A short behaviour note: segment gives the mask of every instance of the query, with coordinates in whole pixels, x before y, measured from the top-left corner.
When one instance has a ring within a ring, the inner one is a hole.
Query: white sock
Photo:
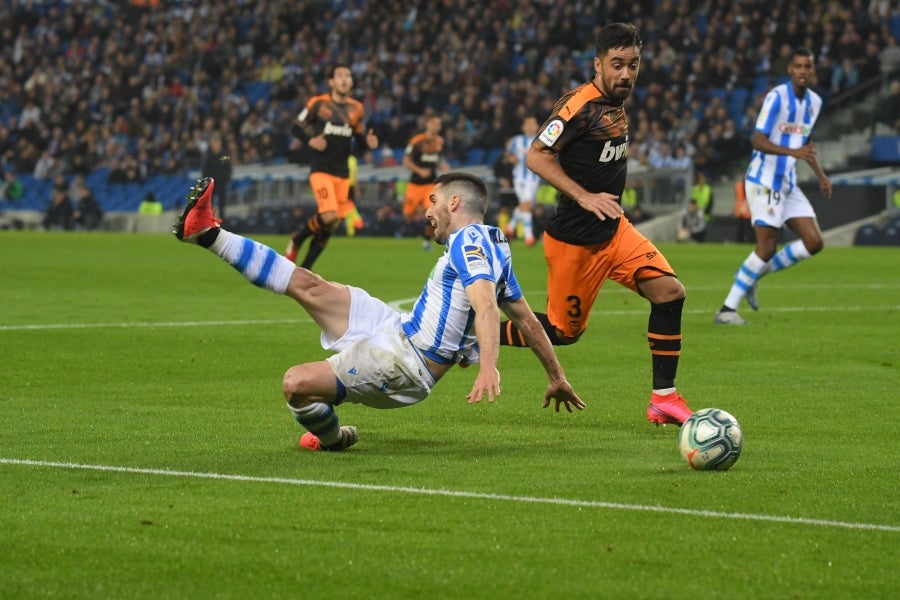
[[[517,207],[513,212],[508,224],[507,227],[510,230],[515,234],[517,226],[521,218],[521,212]]]
[[[273,249],[253,240],[221,229],[219,234],[209,249],[240,272],[246,279],[255,285],[269,290],[277,294],[284,294],[295,269],[296,265]]]
[[[521,219],[523,226],[524,239],[528,240],[534,238],[533,229],[533,217],[531,212],[522,211],[521,215]]]
[[[762,275],[767,263],[762,260],[755,252],[751,252],[736,273],[734,282],[724,302],[724,306],[733,310],[736,310],[741,300],[749,289]]]
[[[791,267],[801,261],[811,257],[811,255],[801,240],[795,240],[784,247],[774,255],[767,265],[766,273],[779,271]]]

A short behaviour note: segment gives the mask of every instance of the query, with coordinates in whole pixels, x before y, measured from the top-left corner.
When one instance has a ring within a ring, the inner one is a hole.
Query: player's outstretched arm
[[[545,331],[523,296],[522,297],[515,301],[502,304],[503,311],[509,317],[524,336],[528,345],[539,360],[544,368],[550,382],[545,392],[543,408],[549,407],[551,400],[555,402],[555,409],[558,413],[562,403],[568,411],[572,412],[573,407],[582,410],[586,404],[580,399],[566,379],[565,374],[559,362],[552,345]]]
[[[469,403],[479,403],[485,394],[490,403],[500,394],[500,376],[497,366],[499,354],[499,312],[496,299],[496,287],[492,281],[485,279],[479,279],[469,284],[466,288],[466,294],[475,312],[474,326],[479,348],[479,370],[470,392],[467,397]]]

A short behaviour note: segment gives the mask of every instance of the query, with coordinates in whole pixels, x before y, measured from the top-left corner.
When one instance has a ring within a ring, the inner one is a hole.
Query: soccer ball
[[[679,445],[681,453],[693,470],[728,470],[738,459],[742,450],[743,436],[739,423],[732,415],[722,409],[709,408],[696,411],[682,424],[679,434]]]

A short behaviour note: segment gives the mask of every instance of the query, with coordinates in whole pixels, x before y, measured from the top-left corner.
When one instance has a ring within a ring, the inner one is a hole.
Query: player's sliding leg
[[[203,178],[188,193],[186,209],[175,224],[174,232],[177,238],[188,243],[193,243],[209,249],[237,270],[252,284],[284,295],[297,268],[295,264],[268,246],[222,229],[213,214],[211,204],[214,182],[211,178]],[[293,367],[285,377],[284,387],[289,406],[297,421],[310,432],[301,438],[301,447],[312,450],[343,450],[357,442],[357,433],[354,427],[341,427],[332,406],[324,402],[310,402],[308,397],[329,394],[334,401],[341,400],[341,385],[326,361]],[[304,374],[298,382],[297,374]],[[311,277],[317,276],[304,271]]]

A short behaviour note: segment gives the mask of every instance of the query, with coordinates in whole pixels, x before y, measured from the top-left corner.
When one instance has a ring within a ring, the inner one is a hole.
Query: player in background
[[[498,326],[500,308],[519,326],[549,378],[543,407],[555,400],[556,412],[563,403],[568,411],[585,407],[568,382],[548,338],[523,297],[512,267],[509,245],[499,229],[483,224],[488,198],[486,186],[480,178],[464,173],[447,173],[435,181],[427,214],[439,242],[446,242],[447,250],[438,260],[410,314],[402,314],[359,288],[328,281],[293,263],[269,247],[220,228],[211,208],[214,180],[201,178],[188,194],[187,205],[174,230],[177,239],[209,249],[255,285],[289,297],[301,305],[320,328],[323,349],[336,351],[329,359],[292,366],[284,375],[282,388],[288,407],[299,424],[308,430],[300,439],[302,449],[341,451],[358,442],[356,427],[341,426],[334,407],[346,401],[376,408],[400,408],[425,400],[434,385],[456,364],[480,364],[467,400],[477,404],[485,397],[492,403],[500,393]]]
[[[306,140],[313,152],[310,168],[310,183],[317,205],[317,212],[300,229],[292,235],[284,256],[294,263],[300,247],[307,238],[312,238],[307,254],[301,266],[309,270],[326,246],[334,230],[351,210],[348,158],[352,151],[354,139],[372,149],[377,148],[378,140],[373,131],[364,129],[364,109],[362,104],[350,96],[354,84],[349,66],[337,64],[329,72],[328,83],[332,91],[311,98],[298,116],[292,130],[294,136]]]
[[[650,308],[647,336],[652,363],[652,395],[646,412],[648,420],[657,424],[682,423],[692,412],[674,386],[682,342],[681,321],[686,292],[662,253],[632,225],[619,202],[627,179],[628,127],[624,103],[633,90],[638,76],[643,44],[634,25],[619,23],[604,26],[598,35],[593,79],[561,97],[529,150],[526,165],[559,191],[559,203],[542,239],[548,270],[548,293],[547,312],[538,314],[553,344],[571,344],[578,341],[586,329],[596,296],[608,278],[649,300]],[[513,322],[501,323],[501,343],[516,346],[528,345]]]
[[[426,118],[424,131],[413,136],[407,144],[403,159],[403,166],[411,171],[411,176],[406,189],[402,213],[407,224],[424,220],[423,249],[430,249],[431,241],[434,237],[434,230],[424,217],[430,203],[429,198],[436,177],[439,171],[449,171],[449,166],[441,157],[444,141],[440,134],[442,127],[441,116],[431,115]]]
[[[513,185],[518,203],[505,229],[507,236],[511,239],[515,238],[518,225],[521,225],[526,246],[530,247],[534,245],[533,220],[532,209],[541,180],[527,165],[527,155],[539,129],[539,125],[536,117],[528,116],[523,119],[522,128],[522,133],[511,138],[507,147],[507,151],[514,159],[513,174]]]
[[[512,181],[514,164],[515,158],[511,155],[507,149],[509,145],[508,142],[502,154],[499,155],[492,166],[492,173],[498,185],[498,201],[497,226],[505,232],[513,211],[518,204],[518,200],[516,196]]]
[[[759,279],[768,274],[791,267],[821,251],[824,246],[814,209],[797,183],[796,160],[805,160],[817,176],[821,193],[826,197],[831,198],[832,184],[818,163],[815,145],[809,139],[822,108],[822,98],[809,88],[815,76],[815,60],[811,50],[800,46],[794,50],[787,71],[791,81],[774,87],[764,99],[751,140],[753,152],[744,182],[746,196],[756,237],[756,246],[739,268],[727,297],[714,318],[714,323],[744,325],[748,323],[736,312],[742,297],[753,310],[758,310],[757,287]],[[791,242],[776,252],[779,231],[785,224],[801,238]]]

